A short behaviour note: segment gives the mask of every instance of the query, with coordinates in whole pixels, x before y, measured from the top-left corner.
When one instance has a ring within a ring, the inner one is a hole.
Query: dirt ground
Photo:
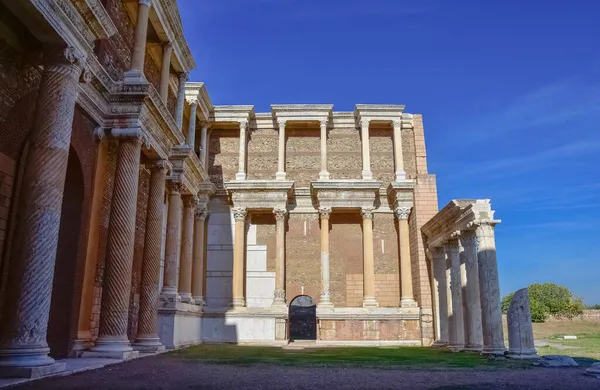
[[[555,369],[545,368],[515,369],[450,370],[384,369],[309,367],[296,367],[265,365],[241,365],[207,364],[192,360],[186,360],[165,354],[133,361],[71,376],[50,378],[15,387],[19,389],[229,389],[324,389],[510,389],[600,389],[600,379],[584,375],[585,367]]]

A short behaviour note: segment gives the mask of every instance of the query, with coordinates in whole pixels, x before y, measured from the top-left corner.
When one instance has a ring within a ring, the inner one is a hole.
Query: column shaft
[[[182,215],[182,203],[181,192],[183,188],[181,182],[171,182],[170,187],[167,222],[167,227],[165,247],[164,275],[162,293],[164,299],[176,301],[178,297],[177,293],[178,273],[178,246],[180,234]]]
[[[448,344],[449,337],[448,320],[448,299],[447,292],[446,269],[446,260],[444,252],[441,248],[434,248],[432,251],[432,256],[434,279],[434,293],[437,297],[437,304],[438,308],[436,317],[439,325],[439,338],[436,340],[435,345],[444,346]]]
[[[364,208],[361,211],[363,219],[363,267],[364,265],[363,274],[363,307],[377,307],[378,303],[375,297],[375,275],[374,264],[373,241],[373,210]]]
[[[183,72],[179,74],[179,85],[177,98],[177,102],[175,111],[175,119],[178,129],[183,132],[183,120],[185,104],[185,84],[188,78],[187,73]],[[191,112],[190,117],[190,124],[195,115],[193,117]],[[194,147],[193,143],[191,146]]]
[[[22,184],[22,200],[9,276],[7,280],[2,329],[0,333],[0,367],[33,367],[53,364],[54,360],[48,356],[49,349],[46,341],[62,207],[63,196],[78,83],[82,70],[81,64],[74,56],[74,51],[69,48],[52,59],[48,58],[43,73],[35,109],[34,126],[30,133],[28,154]]]
[[[331,302],[330,289],[330,271],[329,226],[329,220],[331,212],[331,208],[325,207],[320,207],[319,211],[321,223],[321,289],[319,307],[333,307],[333,303]]]
[[[159,286],[161,262],[161,248],[164,208],[165,178],[169,163],[163,160],[148,167],[151,172],[148,196],[148,203],[146,217],[145,243],[143,251],[142,276],[140,285],[139,312],[137,333],[133,346],[135,350],[146,352],[154,352],[165,349],[158,336],[157,305],[159,293]]]
[[[276,180],[286,180],[285,163],[285,133],[286,121],[278,121],[279,132],[278,149],[278,170],[276,173]]]
[[[500,294],[494,232],[494,227],[490,224],[482,223],[476,228],[477,249],[480,295],[482,314],[483,338],[483,354],[503,355],[506,349],[504,343]]]
[[[207,171],[208,171],[208,149],[207,151],[208,143],[208,125],[209,124],[205,123],[202,125],[201,136],[201,153],[200,160],[201,162],[204,166]]]
[[[372,172],[370,166],[370,156],[369,133],[369,120],[361,120],[361,131],[362,153],[362,178],[365,180],[373,180]]]
[[[168,99],[169,84],[170,74],[170,64],[172,53],[173,48],[171,43],[169,42],[164,45],[163,50],[163,55],[161,71],[160,85],[159,94],[162,100],[166,106]]]
[[[401,289],[401,296],[400,307],[418,307],[413,297],[412,276],[410,250],[410,244],[408,220],[410,213],[411,207],[399,207],[394,211],[398,220],[398,239],[399,243],[400,265]]]
[[[236,207],[232,209],[235,221],[235,231],[234,252],[232,281],[232,307],[243,307],[247,304],[245,302],[244,285],[244,269],[245,241],[246,229],[245,224],[247,212],[246,208],[242,207]]]
[[[127,332],[129,309],[129,299],[131,291],[131,274],[132,270],[136,219],[136,209],[135,205],[137,201],[139,172],[142,136],[141,129],[137,129],[137,134],[128,130],[123,130],[123,138],[119,141],[117,166],[113,192],[103,283],[99,332],[99,336],[91,350],[95,352],[114,354],[120,357],[132,350],[128,339]],[[124,138],[128,134],[132,138]]]
[[[198,207],[195,209],[194,244],[193,255],[192,278],[192,296],[195,304],[201,306],[206,305],[204,289],[205,289],[206,257],[206,219],[208,215],[208,210],[204,207]]]
[[[190,119],[187,137],[187,145],[189,145],[194,151],[195,149],[195,145],[196,125],[197,103],[198,102],[191,102],[190,105]]]
[[[274,209],[273,212],[275,214],[276,222],[276,275],[273,305],[285,305],[286,301],[285,290],[285,223],[287,215],[287,209]]]
[[[444,247],[444,265],[446,284],[445,288],[446,292],[446,305],[447,311],[448,333],[448,346],[455,345],[457,344],[456,337],[454,318],[453,302],[452,295],[452,270],[451,259]]]
[[[184,209],[183,208],[182,236],[180,254],[179,281],[179,293],[182,302],[193,303],[191,291],[192,283],[192,258],[193,250],[194,228],[194,213],[196,205],[196,198],[193,196],[187,195],[183,197]]]
[[[406,174],[404,170],[403,153],[402,145],[401,126],[401,121],[393,121],[393,141],[394,149],[395,171],[395,181],[402,181],[406,179]]]
[[[134,43],[131,64],[129,71],[137,70],[140,76],[144,69],[144,62],[146,47],[147,36],[148,20],[149,13],[151,4],[151,0],[139,0],[137,19],[134,38]]]
[[[320,180],[329,180],[329,175],[327,167],[327,121],[320,121],[320,137],[321,159],[321,171],[319,177]]]
[[[247,126],[247,121],[241,121],[240,124],[239,152],[238,173],[236,173],[236,180],[245,180],[247,176],[246,171],[246,152],[247,142],[246,138]]]
[[[465,268],[463,283],[467,283],[464,288],[465,314],[465,327],[466,331],[465,340],[465,350],[481,351],[483,346],[482,318],[480,297],[478,268],[477,259],[477,252],[474,240],[474,231],[463,231],[461,234],[460,242],[463,249],[460,254],[461,258],[461,272],[464,264]]]
[[[463,302],[462,299],[462,286],[460,270],[460,262],[458,250],[458,243],[456,239],[452,239],[446,246],[446,250],[450,265],[450,283],[452,307],[452,312],[451,319],[453,326],[451,327],[452,333],[450,336],[450,343],[449,348],[456,351],[463,350],[465,337],[464,328]]]

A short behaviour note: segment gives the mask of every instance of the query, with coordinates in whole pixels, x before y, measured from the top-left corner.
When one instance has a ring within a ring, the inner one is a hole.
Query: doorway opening
[[[304,295],[300,295],[293,299],[289,306],[289,335],[290,341],[301,340],[316,340],[317,336],[316,307],[316,303],[310,296]]]

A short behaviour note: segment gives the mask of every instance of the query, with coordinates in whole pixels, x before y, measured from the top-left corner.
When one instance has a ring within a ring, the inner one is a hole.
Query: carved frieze
[[[327,181],[315,181],[311,182],[311,191],[319,207],[354,208],[363,208],[374,207],[377,205],[379,189],[382,183],[377,181],[349,180],[329,180]]]
[[[244,181],[234,181],[224,183],[224,186],[231,198],[233,205],[255,209],[274,209],[272,208],[286,209],[288,198],[293,194],[293,182],[289,181],[275,180],[269,181],[248,180]]]

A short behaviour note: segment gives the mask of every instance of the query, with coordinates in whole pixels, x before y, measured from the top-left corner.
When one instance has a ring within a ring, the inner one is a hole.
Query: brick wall
[[[375,296],[379,303],[379,307],[399,307],[399,284],[398,280],[399,276],[396,272],[396,274],[375,274]],[[346,274],[347,279],[346,283],[347,287],[346,298],[347,300],[346,307],[361,307],[363,300],[363,273],[359,274]]]
[[[238,170],[239,142],[239,130],[223,130],[219,129],[211,132],[209,148],[209,167],[208,172],[211,180],[219,190],[223,188],[223,181],[235,180],[235,174]]]

